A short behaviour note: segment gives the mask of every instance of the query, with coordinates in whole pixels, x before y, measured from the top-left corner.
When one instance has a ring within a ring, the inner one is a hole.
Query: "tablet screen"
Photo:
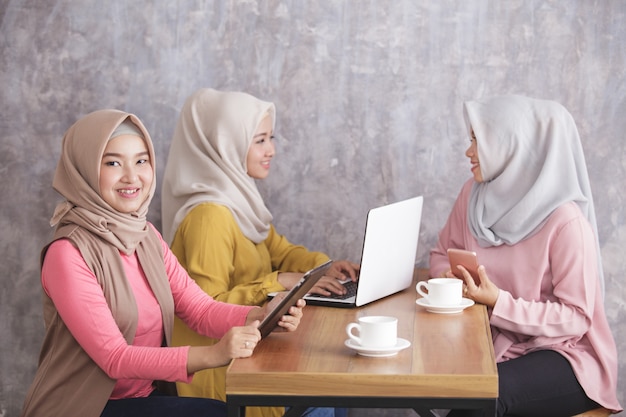
[[[286,295],[280,302],[263,320],[259,326],[259,330],[263,338],[273,331],[282,316],[288,313],[289,308],[295,305],[298,300],[304,297],[320,278],[324,276],[332,263],[330,260],[323,264],[306,272],[301,279]]]

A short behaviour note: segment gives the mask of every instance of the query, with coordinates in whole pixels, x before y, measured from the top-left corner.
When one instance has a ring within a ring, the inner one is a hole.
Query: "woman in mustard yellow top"
[[[201,89],[189,97],[183,107],[171,145],[165,173],[162,194],[162,208],[163,234],[181,263],[203,290],[218,300],[245,305],[260,305],[266,300],[269,293],[289,289],[300,280],[302,273],[328,260],[328,256],[291,243],[274,229],[271,216],[254,182],[269,176],[270,163],[275,153],[273,138],[275,119],[275,105],[242,92],[222,92],[211,89]],[[196,373],[191,384],[178,384],[179,395],[225,399],[225,367]],[[345,261],[335,261],[326,275],[312,291],[321,294],[340,293],[344,290],[337,280],[348,278],[356,280],[358,265]],[[194,332],[179,321],[174,326],[173,344],[207,345],[210,341]],[[247,416],[281,416],[283,408],[249,408]],[[307,416],[335,416],[346,414],[344,409],[316,408],[307,411]]]

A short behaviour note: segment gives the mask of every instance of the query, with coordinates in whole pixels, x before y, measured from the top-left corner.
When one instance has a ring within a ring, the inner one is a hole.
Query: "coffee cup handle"
[[[428,290],[428,285],[426,281],[419,281],[416,286],[416,289],[419,294],[423,297],[428,297],[428,293],[426,292],[424,292],[424,290]]]
[[[356,336],[352,333],[352,330],[356,328],[360,335],[360,325],[357,323],[349,323],[346,327],[346,332],[349,338],[356,342],[358,345],[362,345],[361,338],[360,338]]]

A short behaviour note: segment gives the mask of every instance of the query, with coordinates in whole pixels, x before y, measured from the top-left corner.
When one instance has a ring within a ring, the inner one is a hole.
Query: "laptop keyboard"
[[[325,297],[328,297],[326,298],[339,299],[346,299],[355,296],[357,291],[357,282],[355,282],[351,280],[350,280],[342,284],[347,290],[348,291],[344,294],[337,294],[331,293],[331,295]]]

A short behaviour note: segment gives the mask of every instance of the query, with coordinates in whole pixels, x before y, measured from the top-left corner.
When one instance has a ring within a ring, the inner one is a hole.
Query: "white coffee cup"
[[[460,305],[462,300],[463,281],[456,278],[433,278],[426,281],[421,281],[416,285],[416,289],[419,294],[426,298],[429,304],[435,306],[453,306]]]
[[[384,316],[366,316],[358,318],[358,323],[349,323],[346,328],[346,332],[350,339],[360,346],[370,348],[383,348],[392,347],[397,344],[397,325],[398,321],[396,317]],[[358,335],[353,334],[353,329],[357,329]]]

